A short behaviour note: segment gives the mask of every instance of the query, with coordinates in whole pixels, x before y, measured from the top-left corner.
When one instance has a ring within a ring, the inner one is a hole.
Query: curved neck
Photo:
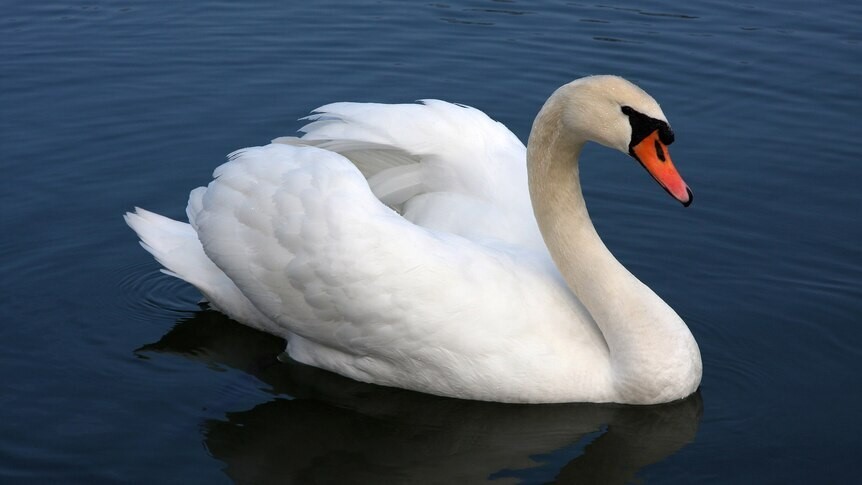
[[[562,128],[562,108],[551,99],[537,117],[530,135],[527,152],[529,189],[535,215],[547,247],[556,265],[572,291],[591,313],[611,346],[611,338],[616,329],[604,324],[614,321],[622,309],[621,300],[629,302],[632,297],[637,297],[645,288],[609,251],[597,233],[589,216],[582,193],[579,175],[579,156],[586,140]]]
[[[589,311],[604,337],[609,349],[613,371],[621,387],[618,391],[622,394],[651,395],[645,400],[658,399],[654,394],[667,393],[671,389],[661,387],[670,385],[685,388],[676,390],[682,397],[695,390],[700,380],[700,356],[693,338],[684,323],[669,306],[617,261],[601,240],[590,219],[582,193],[579,175],[578,159],[587,137],[566,127],[563,118],[564,98],[554,94],[541,111],[534,122],[527,149],[529,188],[536,219],[547,247],[557,267],[574,294]],[[696,382],[656,382],[656,374],[668,375],[670,370],[672,380],[697,375]]]

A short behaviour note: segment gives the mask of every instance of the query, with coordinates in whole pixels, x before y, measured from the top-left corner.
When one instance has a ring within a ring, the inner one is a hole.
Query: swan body
[[[435,100],[399,105],[337,103],[317,108],[299,138],[280,138],[265,146],[241,149],[215,170],[213,182],[190,192],[187,225],[139,208],[125,216],[145,247],[170,273],[196,286],[216,309],[247,325],[286,338],[288,354],[295,360],[362,381],[458,398],[508,402],[611,402],[649,404],[681,399],[695,391],[701,380],[701,360],[696,342],[680,316],[621,265],[604,246],[589,219],[578,178],[578,154],[589,139],[635,156],[671,195],[687,205],[692,196],[665,153],[673,135],[657,102],[633,84],[615,76],[590,76],[560,87],[548,100],[535,120],[527,148],[507,129],[476,109]]]

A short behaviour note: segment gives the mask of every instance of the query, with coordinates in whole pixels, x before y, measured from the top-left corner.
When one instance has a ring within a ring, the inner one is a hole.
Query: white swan
[[[661,299],[624,268],[603,245],[588,216],[578,177],[578,155],[588,139],[633,155],[674,198],[688,206],[692,195],[672,164],[666,147],[674,137],[658,104],[638,87],[617,76],[590,76],[562,86],[548,100],[535,120],[527,148],[508,130],[476,109],[437,101],[398,105],[336,103],[318,108],[300,138],[279,138],[270,145],[239,150],[215,171],[211,184],[192,190],[187,210],[189,225],[140,209],[125,216],[145,247],[170,273],[196,286],[214,307],[242,323],[288,339],[287,352],[295,360],[366,382],[467,399],[525,403],[590,401],[647,404],[677,400],[694,392],[700,383],[702,366],[698,346],[683,320]]]

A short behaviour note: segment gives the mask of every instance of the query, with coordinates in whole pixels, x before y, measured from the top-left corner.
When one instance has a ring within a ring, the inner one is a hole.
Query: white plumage
[[[245,324],[286,338],[290,357],[362,381],[461,398],[514,402],[608,401],[646,403],[678,399],[694,391],[700,379],[700,356],[689,331],[669,307],[613,260],[607,281],[596,281],[593,289],[581,290],[572,278],[605,279],[592,273],[556,267],[546,246],[531,205],[525,146],[507,129],[476,109],[429,99],[419,104],[398,105],[335,103],[317,109],[301,138],[279,138],[269,145],[239,150],[217,169],[209,186],[192,190],[187,210],[189,225],[140,209],[125,216],[145,247],[170,273],[196,286],[214,307]],[[589,77],[562,87],[543,109],[581,110],[577,104],[604,102],[622,96],[642,112],[662,115],[654,101],[627,81],[612,77]],[[668,324],[644,325],[618,321],[621,313],[594,308],[589,292],[608,291],[607,285],[616,285],[633,300],[626,318],[670,320]],[[591,241],[587,230],[580,246],[564,250],[581,251],[581,257],[612,258],[598,239]],[[532,167],[555,154],[548,143],[530,167],[530,183],[536,185]],[[577,203],[569,201],[549,187],[544,202]],[[563,161],[577,180],[577,152]],[[655,349],[628,350],[633,345],[658,343]],[[613,343],[628,328],[628,345]],[[553,226],[590,224],[588,219],[577,223],[561,220]],[[549,247],[557,237],[545,233]],[[579,240],[577,227],[571,241]]]

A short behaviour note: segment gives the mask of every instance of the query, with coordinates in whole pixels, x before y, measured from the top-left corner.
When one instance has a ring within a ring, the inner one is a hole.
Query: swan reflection
[[[227,413],[223,419],[209,420],[204,425],[205,444],[212,455],[226,464],[225,473],[239,483],[506,483],[532,482],[628,484],[642,468],[667,458],[694,439],[702,413],[702,402],[699,392],[685,400],[663,405],[641,406],[581,404],[547,405],[515,405],[456,400],[361,383],[291,361],[279,362],[275,358],[284,347],[283,341],[233,322],[215,311],[202,311],[183,321],[157,342],[143,347],[139,351],[176,353],[211,364],[231,367],[250,373],[270,386],[276,397],[249,410]]]

